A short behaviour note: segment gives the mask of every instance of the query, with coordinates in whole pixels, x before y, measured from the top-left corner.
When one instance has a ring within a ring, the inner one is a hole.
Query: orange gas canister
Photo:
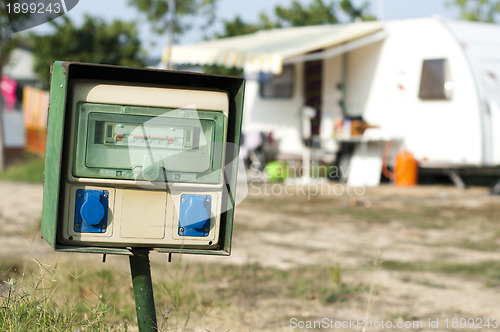
[[[414,186],[417,184],[418,170],[418,165],[417,161],[412,154],[408,152],[403,150],[396,155],[395,159],[394,182],[395,186],[408,187]]]

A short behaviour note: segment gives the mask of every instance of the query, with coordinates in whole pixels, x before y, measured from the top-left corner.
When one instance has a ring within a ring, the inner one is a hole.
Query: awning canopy
[[[235,67],[244,69],[247,73],[260,71],[281,74],[283,63],[323,58],[347,51],[384,38],[383,23],[379,22],[360,22],[341,25],[326,25],[267,30],[241,36],[213,40],[196,44],[175,46],[165,50],[162,58],[163,62],[170,62],[174,64],[211,65],[220,65],[228,67]],[[316,53],[309,53],[314,51],[321,51]]]

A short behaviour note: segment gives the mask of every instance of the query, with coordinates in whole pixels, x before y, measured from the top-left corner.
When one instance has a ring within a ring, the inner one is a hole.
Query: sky
[[[158,36],[151,32],[147,20],[132,7],[127,5],[127,1],[119,0],[80,0],[77,6],[67,14],[77,25],[82,23],[84,15],[98,16],[110,21],[117,19],[128,21],[137,21],[141,38],[143,42],[143,47],[150,58],[160,58],[162,50],[166,43],[166,37]],[[382,16],[384,20],[390,20],[438,15],[448,18],[458,18],[458,11],[454,8],[447,7],[446,4],[449,0],[353,0],[354,4],[359,5],[365,2],[369,4],[370,12],[378,17]],[[292,0],[219,0],[217,15],[219,22],[215,23],[212,31],[222,31],[222,25],[220,21],[224,19],[231,19],[238,15],[246,22],[256,22],[260,13],[264,12],[272,16],[275,5],[288,5]],[[205,33],[195,26],[191,31],[181,37],[179,41],[180,44],[188,44],[202,41]],[[50,31],[48,23],[29,30],[36,33],[46,33]],[[307,3],[311,0],[298,0],[303,3]]]

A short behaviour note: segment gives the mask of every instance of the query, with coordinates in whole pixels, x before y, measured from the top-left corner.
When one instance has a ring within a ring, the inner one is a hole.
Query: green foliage
[[[500,0],[453,0],[447,3],[448,6],[455,6],[459,8],[460,12],[460,18],[465,20],[472,21],[488,22],[490,23],[498,21],[499,16],[500,12]]]
[[[9,61],[10,55],[13,50],[16,46],[19,38],[11,32],[9,17],[8,19],[5,3],[14,3],[19,1],[17,0],[8,0],[0,3],[0,75],[2,72],[3,66]],[[12,19],[23,20],[27,18],[26,14],[20,14],[10,18]]]
[[[43,179],[44,167],[44,159],[40,157],[36,156],[30,156],[24,161],[13,165],[8,168],[2,172],[0,172],[0,180],[14,181],[17,182],[38,183],[42,183]]]
[[[3,69],[4,65],[8,62],[11,53],[15,47],[17,42],[17,39],[10,35],[10,30],[8,20],[6,23],[6,17],[5,13],[0,13],[0,68]]]
[[[350,0],[342,0],[339,4],[334,0],[313,0],[307,5],[303,5],[299,0],[293,0],[289,7],[280,5],[275,7],[275,18],[274,22],[266,13],[261,13],[257,23],[249,23],[244,21],[238,16],[231,20],[223,20],[224,32],[215,34],[215,38],[220,38],[229,37],[252,33],[261,30],[290,27],[327,24],[335,24],[340,22],[338,15],[339,11],[347,15],[352,22],[357,19],[366,20],[374,20],[374,17],[368,14],[369,5],[366,2],[359,7],[355,7]]]
[[[140,40],[135,23],[128,23],[116,20],[109,24],[102,19],[86,16],[82,27],[76,27],[67,16],[63,16],[60,21],[50,21],[56,30],[53,34],[41,36],[31,35],[34,50],[35,60],[34,70],[39,74],[46,88],[48,84],[50,63],[56,60],[61,60],[129,66],[143,66]]]
[[[152,25],[154,31],[159,34],[163,34],[169,29],[172,18],[174,21],[174,32],[179,34],[185,31],[191,27],[191,25],[187,23],[182,24],[178,18],[184,16],[190,16],[201,13],[208,18],[208,24],[213,23],[215,16],[216,4],[217,0],[137,0],[128,0],[129,5],[136,7],[139,11],[143,13]],[[172,4],[173,1],[175,6],[175,17],[173,18],[169,17],[169,4]]]
[[[337,14],[337,2],[334,0],[313,0],[307,5],[303,5],[299,0],[293,0],[289,6],[285,6],[279,5],[275,7],[275,20],[271,19],[267,14],[261,12],[258,22],[254,23],[245,22],[240,16],[236,16],[233,20],[223,20],[223,32],[214,34],[214,38],[224,38],[231,37],[253,33],[262,30],[313,25],[332,24],[340,23]],[[349,17],[352,22],[357,19],[368,20],[374,20],[374,17],[367,13],[369,5],[365,3],[359,7],[355,7],[350,0],[342,0],[340,3],[340,10]],[[235,68],[226,68],[219,66],[206,66],[204,72],[215,74],[238,76],[242,75],[243,71]]]
[[[4,282],[2,286],[6,291],[0,298],[0,331],[70,331],[80,328],[91,331],[101,331],[106,327],[105,320],[108,309],[104,303],[100,303],[89,310],[83,315],[74,310],[73,306],[66,304],[61,305],[55,302],[52,298],[55,279],[36,278],[26,283],[24,278],[16,279],[11,278]]]
[[[369,5],[368,3],[364,3],[359,7],[354,7],[351,1],[352,0],[341,0],[340,5],[341,9],[349,16],[351,21],[354,21],[358,19],[365,21],[371,21],[376,20],[376,17],[368,13]]]
[[[215,35],[216,38],[221,38],[230,37],[247,34],[253,33],[263,28],[257,24],[251,24],[244,22],[238,15],[233,20],[227,21],[229,20],[223,20],[224,30],[223,34],[217,33]]]
[[[334,24],[338,23],[338,20],[335,9],[335,2],[332,1],[328,2],[324,2],[324,0],[313,0],[308,7],[304,6],[298,0],[294,0],[289,7],[279,6],[281,5],[276,6],[275,11],[277,19],[276,25],[280,27],[301,26],[327,24]]]

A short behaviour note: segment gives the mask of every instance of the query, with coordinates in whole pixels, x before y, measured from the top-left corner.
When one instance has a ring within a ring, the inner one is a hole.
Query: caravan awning
[[[174,46],[170,49],[165,50],[162,61],[177,64],[210,65],[218,65],[241,68],[247,72],[254,72],[258,71],[276,73],[281,73],[283,63],[317,59],[333,56],[384,38],[383,23],[379,22],[360,22],[341,25],[326,25],[266,30],[246,35],[215,40],[189,45]]]

